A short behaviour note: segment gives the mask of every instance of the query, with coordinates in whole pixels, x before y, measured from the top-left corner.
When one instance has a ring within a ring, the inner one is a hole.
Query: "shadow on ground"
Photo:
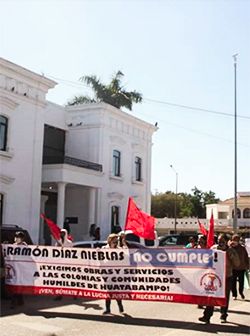
[[[1,302],[0,316],[2,317],[6,316],[13,315],[23,312],[29,315],[29,311],[35,312],[39,312],[44,309],[52,309],[61,306],[65,306],[74,304],[83,307],[83,311],[90,309],[98,310],[99,311],[103,310],[103,306],[98,305],[95,300],[88,300],[80,298],[76,299],[69,297],[65,297],[60,300],[55,300],[55,297],[47,296],[49,297],[37,296],[25,296],[24,299],[24,305],[18,305],[13,309],[11,309],[11,302],[10,298],[8,299],[2,299]]]
[[[24,306],[19,306],[14,309],[10,309],[10,300],[2,300],[1,316],[6,316],[14,314],[22,313],[28,316],[41,316],[47,319],[59,318],[70,319],[74,319],[86,321],[86,320],[99,322],[120,324],[124,325],[128,325],[175,329],[180,330],[193,330],[201,332],[208,332],[216,334],[219,333],[239,334],[238,333],[249,335],[249,326],[241,324],[228,322],[227,324],[213,324],[205,325],[207,324],[179,321],[174,321],[165,319],[147,318],[138,318],[127,314],[106,316],[102,315],[103,306],[100,305],[93,300],[87,300],[79,299],[75,300],[72,298],[64,298],[58,302],[51,297],[26,297]],[[58,312],[44,311],[44,309],[49,309],[73,304],[81,306],[83,308],[82,313]],[[86,314],[87,309],[93,309],[99,313],[95,314]],[[246,312],[234,311],[231,310],[232,313],[241,314],[247,314]]]
[[[183,330],[192,330],[214,334],[220,333],[239,334],[239,333],[249,335],[249,325],[245,325],[236,323],[230,323],[230,318],[228,323],[224,324],[214,324],[212,323],[208,325],[198,322],[176,321],[164,319],[141,318],[135,317],[135,318],[127,314],[106,316],[102,315],[103,307],[94,300],[87,300],[80,298],[76,300],[72,298],[64,298],[58,302],[52,297],[37,297],[33,296],[31,297],[25,297],[25,303],[23,306],[19,306],[14,309],[10,309],[10,300],[3,300],[1,303],[1,316],[6,316],[20,313],[24,313],[28,316],[40,316],[49,319],[58,318],[69,319],[86,320],[100,322],[149,327],[168,328]],[[71,305],[73,304],[83,307],[82,313],[59,312],[43,311],[46,309],[51,309],[62,306]],[[230,310],[231,313],[248,315],[248,312]],[[86,314],[87,309],[94,309],[98,314]]]
[[[235,323],[221,324],[212,324],[207,325],[199,323],[193,323],[181,321],[174,321],[165,319],[139,318],[134,318],[128,314],[120,315],[114,315],[108,316],[98,315],[82,314],[55,312],[40,312],[42,311],[31,314],[32,316],[37,315],[42,316],[47,319],[54,318],[69,318],[81,320],[91,320],[99,322],[114,323],[119,324],[139,326],[169,328],[177,329],[194,330],[202,332],[208,332],[216,334],[221,333],[238,334],[240,333],[249,335],[249,326]]]

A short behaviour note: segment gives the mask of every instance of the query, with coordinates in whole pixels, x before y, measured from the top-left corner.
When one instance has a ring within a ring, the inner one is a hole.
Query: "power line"
[[[200,111],[213,114],[226,116],[233,117],[234,117],[234,114],[218,111],[208,109],[200,108],[202,107],[197,107],[186,105],[174,103],[171,102],[158,100],[144,97],[143,100],[146,101],[154,103],[166,105],[170,106],[183,108],[196,111]],[[90,89],[88,88],[90,87],[82,82],[73,81],[60,78],[52,76],[53,75],[46,75],[46,76],[58,81],[62,82],[63,84],[68,85],[72,87],[84,87]],[[237,115],[238,118],[250,120],[250,116]]]
[[[200,131],[190,128],[174,123],[161,119],[157,119],[158,121],[168,125],[169,126],[173,126],[177,128],[183,129],[183,130],[197,134],[208,136],[208,137],[217,139],[222,140],[226,142],[232,143],[233,141],[229,139],[224,138],[216,135],[211,134],[206,132]],[[239,145],[246,147],[250,147],[248,144],[240,143],[238,142]],[[149,115],[144,113],[137,112],[137,114],[140,114],[144,116],[147,115],[145,116],[153,117]]]
[[[234,115],[232,114],[218,111],[206,109],[198,107],[196,107],[185,105],[173,103],[165,101],[162,101],[146,98],[143,99],[150,102],[152,102],[167,105],[177,107],[189,109],[194,110],[201,111],[209,113],[217,114],[227,116],[234,117]],[[250,117],[246,116],[244,116],[238,115],[239,118],[248,119],[250,119]]]
[[[201,108],[193,107],[186,105],[176,104],[164,101],[160,101],[146,98],[143,99],[147,101],[158,103],[172,106],[177,107],[185,108],[193,110],[204,111],[204,112],[218,114],[232,117],[235,115],[217,111],[205,109]],[[156,119],[159,121],[172,126],[183,129],[190,132],[203,135],[221,140],[228,142],[232,142],[231,140],[218,136],[213,135],[205,132],[195,130],[195,129],[184,127],[184,126],[161,119]],[[46,76],[62,82],[64,82],[64,84],[73,87],[85,87],[89,89],[89,86],[85,85],[84,83],[68,80],[63,79],[49,75]],[[238,144],[242,146],[249,147],[247,144],[239,143]],[[238,117],[249,119],[250,119],[249,117],[245,116],[239,116],[238,114]],[[147,114],[138,112],[140,113],[137,113],[145,116],[146,115],[152,117]]]

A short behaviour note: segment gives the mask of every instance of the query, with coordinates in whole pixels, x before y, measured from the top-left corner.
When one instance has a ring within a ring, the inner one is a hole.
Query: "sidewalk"
[[[245,290],[246,300],[230,300],[228,323],[221,325],[219,309],[216,308],[210,324],[206,325],[198,321],[198,317],[202,316],[203,310],[198,309],[196,305],[172,303],[156,302],[123,301],[126,313],[125,317],[119,314],[116,302],[112,300],[112,311],[115,315],[109,316],[102,315],[105,304],[104,300],[88,300],[68,298],[64,298],[60,301],[55,301],[54,297],[36,296],[25,297],[25,304],[14,309],[10,309],[10,300],[3,300],[1,310],[2,315],[1,320],[1,336],[27,336],[28,333],[33,336],[47,336],[51,335],[66,336],[76,336],[83,335],[94,336],[107,334],[113,336],[130,336],[135,333],[138,336],[164,336],[169,335],[174,336],[178,336],[183,333],[187,336],[210,335],[231,336],[235,334],[238,336],[245,336],[250,334],[250,290]]]

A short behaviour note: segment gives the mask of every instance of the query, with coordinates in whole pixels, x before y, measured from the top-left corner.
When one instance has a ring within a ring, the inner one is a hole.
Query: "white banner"
[[[65,295],[95,298],[102,298],[179,302],[209,305],[225,305],[225,253],[221,251],[196,249],[167,249],[163,248],[153,249],[88,249],[39,246],[3,245],[3,252],[5,257],[6,283],[7,287],[13,292],[43,295]]]

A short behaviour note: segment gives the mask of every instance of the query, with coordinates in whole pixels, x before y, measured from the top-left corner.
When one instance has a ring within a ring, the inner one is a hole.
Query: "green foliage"
[[[151,213],[152,213],[154,217],[160,218],[169,217],[174,217],[174,208],[176,195],[175,194],[168,191],[169,192],[163,193],[156,193],[158,194],[152,196],[151,209]]]
[[[72,100],[68,102],[68,105],[71,106],[81,104],[87,103],[91,103],[96,102],[95,100],[90,98],[91,97],[85,96],[75,96]]]
[[[177,218],[189,217],[193,217],[206,218],[206,204],[218,203],[219,199],[215,197],[215,193],[211,191],[207,192],[203,192],[196,187],[194,187],[191,194],[185,193],[178,193],[176,199],[176,194],[168,190],[166,193],[157,193],[154,195],[152,195],[151,209],[151,213],[154,217],[158,218],[162,218],[166,217],[170,218],[174,218],[175,214],[174,212],[175,206],[175,201],[177,201],[176,205],[177,213]]]
[[[86,96],[75,97],[72,101],[68,102],[68,105],[75,105],[85,103],[100,102],[104,102],[118,108],[124,107],[132,111],[132,103],[138,103],[142,102],[142,95],[135,91],[126,91],[123,87],[121,81],[124,75],[121,71],[117,71],[111,79],[110,83],[106,85],[101,82],[95,75],[89,76],[84,76],[79,79],[84,82],[92,88],[94,94],[94,98],[92,99]]]

